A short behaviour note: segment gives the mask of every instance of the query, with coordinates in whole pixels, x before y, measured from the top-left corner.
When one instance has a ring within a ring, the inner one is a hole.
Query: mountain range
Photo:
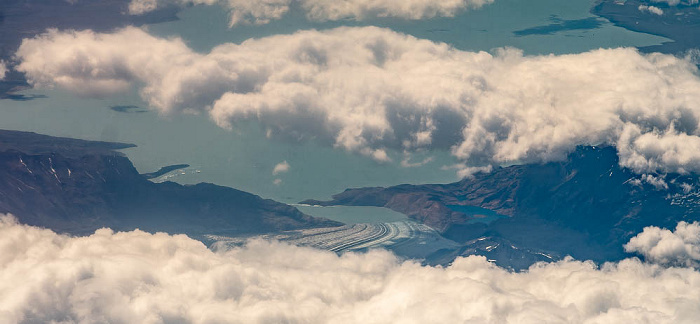
[[[538,261],[552,261],[570,255],[575,258],[601,262],[618,260],[628,256],[621,246],[647,226],[674,227],[678,221],[700,221],[700,179],[694,174],[639,174],[620,166],[616,149],[612,147],[580,146],[563,161],[502,167],[448,184],[405,185],[349,189],[336,195],[329,201],[307,200],[303,204],[330,206],[372,206],[389,208],[431,227],[461,247],[440,250],[427,257],[426,262],[434,264],[449,264],[455,257],[475,254],[482,255],[504,267],[523,269]],[[0,212],[13,214],[23,223],[75,235],[86,235],[101,227],[123,230],[140,229],[153,232],[183,233],[200,238],[206,234],[238,237],[292,230],[341,226],[339,222],[305,215],[294,207],[232,188],[205,183],[186,185],[169,182],[155,183],[149,180],[154,173],[140,174],[126,156],[118,150],[134,146],[129,144],[92,141],[55,137],[26,132],[0,130]],[[175,169],[184,165],[173,165],[165,169]]]
[[[568,255],[578,259],[602,262],[625,258],[623,244],[647,226],[674,227],[678,221],[694,221],[700,219],[700,193],[697,188],[698,176],[690,174],[641,175],[619,165],[615,147],[580,146],[563,161],[502,167],[488,173],[480,173],[458,182],[448,184],[402,185],[385,188],[380,187],[349,189],[336,195],[329,201],[306,200],[301,203],[315,205],[378,206],[392,209],[437,230],[445,237],[463,245],[462,249],[434,256],[436,262],[446,262],[458,255],[481,254],[512,268],[526,267],[534,262],[558,259]]]
[[[108,227],[118,230],[132,230],[137,228],[153,232],[185,233],[194,236],[205,234],[230,235],[248,235],[298,229],[339,226],[343,224],[334,221],[308,216],[291,206],[235,189],[206,183],[191,185],[182,185],[171,182],[155,183],[148,180],[149,174],[141,175],[126,156],[116,150],[133,147],[129,144],[101,142],[54,137],[25,132],[0,130],[0,213],[10,213],[26,224],[45,227],[59,232],[77,235],[88,234],[101,227]]]

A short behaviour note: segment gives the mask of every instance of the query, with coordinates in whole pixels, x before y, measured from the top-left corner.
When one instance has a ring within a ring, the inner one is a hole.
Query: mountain
[[[700,29],[696,27],[700,22],[700,13],[696,4],[691,1],[678,1],[672,6],[662,0],[628,0],[624,1],[614,0],[598,0],[591,9],[592,14],[605,18],[615,25],[632,31],[646,33],[664,37],[673,40],[664,43],[640,48],[642,52],[650,53],[657,52],[680,55],[685,55],[688,50],[694,49],[700,46]],[[655,14],[646,10],[641,10],[646,6],[653,6],[662,11],[662,14]]]
[[[134,146],[129,144],[90,141],[53,137],[25,132],[0,130],[0,213],[10,213],[16,216],[22,223],[49,228],[56,231],[78,235],[90,233],[101,227],[109,227],[118,230],[131,230],[137,228],[148,231],[164,231],[172,233],[184,233],[195,236],[205,234],[232,235],[267,233],[285,230],[338,226],[342,223],[307,216],[294,207],[231,188],[204,183],[193,185],[182,185],[170,182],[154,183],[138,173],[128,158],[115,150]]]
[[[400,212],[439,231],[445,237],[461,243],[464,247],[459,251],[435,257],[444,261],[457,255],[479,254],[491,256],[508,266],[521,268],[539,260],[555,259],[570,255],[578,259],[590,259],[598,262],[615,260],[625,257],[622,245],[646,226],[674,227],[679,220],[694,221],[700,219],[700,194],[697,176],[676,174],[658,175],[639,175],[619,166],[615,147],[588,147],[577,147],[565,161],[504,167],[450,184],[402,185],[386,188],[368,188],[350,189],[334,196],[331,201],[306,200],[304,204],[323,205],[381,206]],[[516,254],[525,261],[517,264],[512,260]]]

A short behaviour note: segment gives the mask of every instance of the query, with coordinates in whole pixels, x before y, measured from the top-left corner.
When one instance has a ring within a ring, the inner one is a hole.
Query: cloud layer
[[[639,234],[630,240],[624,247],[627,252],[634,253],[638,253],[645,257],[648,261],[664,265],[694,267],[700,266],[700,223],[696,222],[690,223],[680,222],[674,231],[653,226],[647,227]]]
[[[349,151],[365,154],[383,162],[390,160],[387,150],[451,149],[453,154],[470,166],[485,167],[491,164],[559,160],[579,144],[614,144],[620,152],[621,164],[638,172],[677,172],[700,171],[700,79],[697,68],[689,59],[660,54],[642,54],[631,48],[603,49],[572,55],[525,56],[516,49],[501,49],[495,53],[459,51],[449,46],[375,27],[300,32],[249,40],[239,44],[222,44],[206,54],[193,52],[181,39],[160,39],[134,27],[107,34],[51,31],[23,42],[17,53],[18,67],[35,86],[58,86],[86,96],[100,96],[124,91],[137,84],[143,97],[153,108],[165,113],[182,111],[207,113],[220,127],[235,128],[238,122],[258,119],[270,136],[301,140],[315,139]]]
[[[422,266],[412,262],[400,262],[389,252],[375,251],[364,254],[347,253],[341,256],[328,252],[264,241],[251,241],[244,247],[226,251],[213,252],[200,243],[182,235],[150,234],[138,231],[118,233],[103,229],[88,237],[65,237],[46,230],[17,224],[11,217],[1,217],[0,225],[0,322],[105,323],[282,323],[450,323],[467,322],[490,323],[669,323],[692,322],[700,316],[700,273],[690,268],[665,268],[631,259],[598,267],[591,263],[572,260],[534,265],[527,272],[512,273],[497,267],[480,257],[460,258],[447,268]]]
[[[387,0],[347,0],[339,1],[317,0],[295,0],[307,13],[307,17],[312,20],[321,21],[349,19],[358,20],[379,17],[394,17],[413,20],[431,18],[438,16],[445,17],[451,17],[459,12],[469,9],[476,9],[493,2],[493,0],[405,0],[401,1]],[[172,5],[182,6],[192,4],[213,5],[218,4],[229,10],[231,15],[231,26],[242,24],[265,24],[273,20],[279,19],[288,12],[293,0],[132,0],[129,5],[129,13],[135,15],[143,14],[163,6]]]

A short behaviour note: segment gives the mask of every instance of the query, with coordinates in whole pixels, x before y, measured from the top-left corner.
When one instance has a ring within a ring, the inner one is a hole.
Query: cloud
[[[639,11],[646,12],[644,11],[657,15],[663,15],[663,10],[659,8],[654,6],[640,5],[638,8]]]
[[[475,174],[485,172],[483,173],[488,173],[492,171],[492,167],[493,166],[489,165],[488,166],[478,167],[473,167],[463,166],[459,169],[458,174],[461,178],[469,178],[474,176]]]
[[[290,166],[288,162],[285,160],[275,165],[272,172],[272,175],[276,176],[280,174],[288,172],[290,170]],[[281,185],[283,181],[279,178],[275,178],[272,183],[277,186]]]
[[[330,252],[263,241],[250,241],[246,246],[226,251],[211,251],[199,242],[182,235],[150,234],[139,231],[115,233],[105,228],[88,237],[71,237],[58,235],[48,230],[18,224],[10,217],[1,217],[0,225],[0,321],[10,323],[26,322],[83,323],[281,323],[450,323],[467,322],[490,323],[667,323],[692,322],[700,316],[699,303],[700,273],[690,268],[667,268],[630,259],[601,266],[569,259],[554,263],[540,263],[521,273],[509,272],[475,256],[458,259],[448,267],[422,266],[414,262],[402,262],[387,251],[378,250],[362,253],[346,253],[340,256]]]
[[[307,17],[312,20],[321,21],[349,19],[358,20],[377,17],[394,17],[414,20],[432,18],[437,16],[451,17],[459,12],[470,9],[477,9],[494,1],[492,0],[408,0],[401,1],[385,0],[348,0],[338,1],[316,0],[296,0],[307,13]],[[160,7],[171,5],[185,6],[190,4],[199,5],[213,5],[217,4],[229,10],[231,17],[230,26],[242,24],[265,24],[273,20],[279,19],[290,10],[292,0],[132,0],[129,5],[129,13],[133,15],[139,15],[155,10]]]
[[[433,161],[435,159],[432,157],[427,157],[425,158],[421,161],[415,162],[411,162],[411,155],[407,153],[404,156],[404,157],[400,163],[400,166],[406,168],[421,167]]]
[[[632,238],[624,247],[627,252],[632,253],[638,253],[646,258],[648,261],[664,265],[694,267],[698,267],[700,263],[700,224],[696,222],[691,223],[679,222],[674,232],[654,226],[644,228],[643,232]]]
[[[279,174],[288,172],[290,170],[290,166],[286,160],[284,161],[279,163],[274,166],[272,173],[273,175],[277,175]]]
[[[8,69],[6,64],[4,61],[0,60],[0,81],[4,80],[5,77],[8,71]]]
[[[691,192],[694,188],[695,187],[691,184],[685,183],[681,183],[680,186],[683,192],[683,193],[687,194]]]
[[[139,15],[156,10],[158,7],[158,0],[132,0],[129,4],[128,9],[129,13],[133,15]]]
[[[121,92],[133,86],[141,86],[141,96],[155,109],[165,114],[182,111],[208,114],[217,125],[230,129],[247,120],[259,120],[270,137],[297,140],[315,140],[342,149],[370,156],[379,161],[390,161],[388,149],[411,152],[427,149],[447,149],[468,166],[484,168],[491,165],[561,160],[578,145],[612,144],[618,148],[621,165],[640,173],[700,171],[700,78],[693,60],[658,53],[643,54],[632,48],[602,49],[578,54],[527,56],[517,49],[505,48],[494,53],[461,51],[442,43],[437,43],[375,27],[346,27],[323,31],[312,30],[248,40],[240,44],[222,44],[206,54],[195,53],[178,38],[166,39],[154,37],[132,26],[110,34],[51,31],[23,42],[17,53],[19,71],[23,71],[34,86],[58,86],[89,97]]]
[[[698,0],[687,0],[683,1],[679,0],[651,0],[647,2],[656,3],[663,3],[670,6],[676,6],[680,4],[687,5],[693,5],[698,3]]]
[[[451,17],[462,11],[469,9],[477,9],[491,3],[495,0],[409,0],[403,1],[381,0],[372,1],[364,0],[331,1],[323,0],[302,0],[301,5],[307,12],[307,16],[314,20],[337,20],[348,19],[361,20],[376,17],[395,17],[414,20],[438,17]]]
[[[641,177],[641,181],[645,182],[651,185],[657,190],[667,190],[670,188],[669,187],[665,180],[663,176],[657,176],[649,174],[643,174]]]

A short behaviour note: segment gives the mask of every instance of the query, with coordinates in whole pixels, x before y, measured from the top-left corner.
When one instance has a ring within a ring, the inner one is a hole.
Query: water
[[[135,92],[103,99],[80,98],[60,90],[31,90],[24,93],[48,96],[30,101],[0,100],[0,128],[38,132],[50,135],[133,143],[139,147],[124,150],[140,172],[153,172],[166,165],[185,163],[198,172],[186,172],[167,179],[185,184],[208,182],[229,186],[281,201],[291,203],[311,198],[324,200],[348,187],[385,186],[406,183],[446,183],[458,180],[454,170],[442,168],[457,162],[445,151],[425,153],[414,158],[418,162],[429,154],[435,159],[422,167],[404,168],[397,166],[401,159],[400,152],[388,152],[395,162],[381,164],[360,155],[349,153],[312,142],[298,143],[284,143],[268,140],[254,121],[233,132],[216,127],[206,116],[190,115],[161,116],[153,112],[137,113],[138,109],[127,109],[123,112],[112,110],[110,106],[127,106],[148,107]],[[165,36],[180,35],[196,50],[204,52],[223,42],[240,42],[251,37],[258,37],[310,28],[324,29],[344,25],[376,25],[436,41],[447,42],[458,48],[466,50],[490,50],[497,47],[510,46],[521,48],[528,54],[553,53],[574,53],[601,47],[626,46],[644,46],[662,43],[663,38],[629,31],[616,27],[605,21],[590,24],[590,1],[532,0],[498,0],[480,10],[466,12],[454,18],[439,18],[422,21],[408,21],[396,19],[369,20],[362,22],[307,22],[299,8],[295,8],[283,19],[264,26],[245,26],[228,29],[228,15],[218,7],[196,6],[182,12],[180,21],[149,26],[150,32]],[[350,207],[348,214],[374,219],[386,211]],[[286,160],[291,167],[288,173],[272,176],[273,165]],[[566,21],[589,19],[587,24]],[[343,209],[333,209],[328,215],[338,212]]]
[[[476,206],[452,205],[447,205],[451,210],[463,213],[474,218],[467,223],[484,223],[488,224],[496,220],[503,218],[507,218],[507,216],[499,214],[494,211]]]
[[[262,26],[238,26],[228,29],[228,13],[216,6],[195,6],[180,13],[181,20],[150,26],[150,32],[163,36],[180,36],[195,50],[206,52],[217,45],[226,42],[238,43],[253,37],[263,37],[278,34],[288,34],[305,29],[326,29],[342,26],[378,26],[430,40],[448,43],[459,49],[474,51],[487,51],[506,46],[520,48],[527,54],[554,54],[577,53],[599,48],[658,45],[669,39],[657,36],[634,32],[615,26],[606,20],[588,13],[595,0],[498,0],[477,10],[467,11],[451,18],[436,18],[416,21],[390,18],[370,19],[362,21],[316,22],[307,21],[302,10],[293,6],[288,14],[281,19]],[[530,29],[538,29],[550,32],[545,34],[529,33],[522,35],[518,32]],[[581,20],[585,23],[575,23]]]
[[[224,130],[214,125],[206,116],[188,115],[160,116],[155,112],[135,113],[118,112],[108,108],[115,105],[129,105],[144,106],[136,95],[104,99],[77,99],[72,95],[58,91],[30,91],[49,97],[25,102],[6,100],[0,101],[0,128],[6,129],[32,131],[50,135],[132,143],[139,147],[124,150],[140,173],[153,172],[163,166],[175,164],[190,164],[190,169],[201,171],[175,175],[167,180],[185,184],[209,182],[232,187],[288,203],[294,203],[307,199],[329,199],[331,195],[350,187],[390,185],[406,182],[421,183],[437,181],[450,182],[457,180],[454,170],[444,170],[440,167],[457,162],[446,152],[437,152],[433,161],[420,168],[403,168],[396,165],[401,159],[398,152],[393,152],[394,163],[378,163],[363,156],[335,149],[312,142],[293,144],[268,140],[257,124],[251,123],[235,132]],[[271,173],[275,165],[285,160],[291,165],[288,172],[275,176]],[[280,179],[281,183],[275,184],[275,179]],[[422,155],[414,158],[420,160]]]

